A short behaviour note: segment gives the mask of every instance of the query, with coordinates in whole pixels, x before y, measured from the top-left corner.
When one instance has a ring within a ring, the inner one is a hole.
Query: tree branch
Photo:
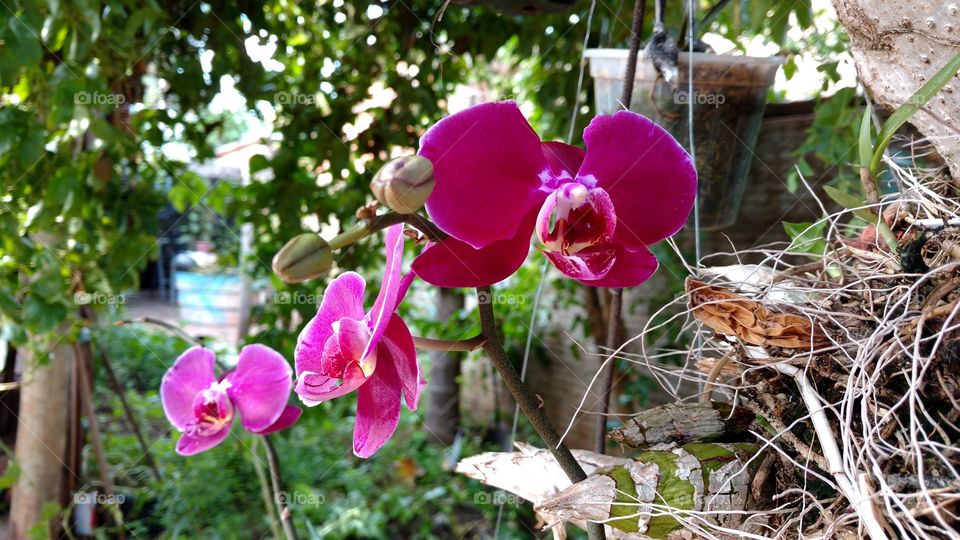
[[[480,299],[479,312],[481,321],[482,333],[486,340],[483,347],[500,373],[501,377],[517,403],[520,409],[543,440],[547,448],[557,461],[561,468],[572,483],[580,482],[586,478],[586,474],[567,447],[562,443],[561,439],[542,406],[542,402],[527,388],[505,352],[499,338],[492,303],[483,299],[491,297],[490,286],[476,288]],[[594,523],[588,525],[588,532],[591,540],[600,540],[604,538],[603,525]]]

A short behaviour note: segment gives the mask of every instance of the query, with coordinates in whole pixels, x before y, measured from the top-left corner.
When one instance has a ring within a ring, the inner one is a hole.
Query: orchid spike
[[[334,279],[326,290],[317,313],[301,332],[295,352],[297,380],[295,391],[308,407],[358,390],[358,400],[354,438],[354,453],[361,458],[369,457],[385,444],[394,432],[399,421],[401,394],[408,410],[415,410],[423,384],[417,360],[413,339],[405,323],[395,312],[413,278],[413,274],[401,275],[403,247],[403,224],[388,227],[386,234],[386,265],[382,285],[372,309],[365,312],[363,306],[365,280],[358,274],[348,271]]]
[[[533,231],[542,251],[562,273],[585,284],[602,287],[632,287],[644,281],[657,269],[657,260],[647,247],[674,234],[682,227],[692,208],[697,186],[696,172],[691,158],[669,133],[639,114],[627,111],[595,117],[583,133],[586,151],[562,143],[541,141],[513,101],[481,104],[441,120],[422,136],[419,154],[434,162],[435,187],[425,205],[431,218],[450,238],[428,246],[413,264],[413,271],[427,282],[440,287],[474,287],[492,284],[512,275],[526,259]]]
[[[287,403],[292,387],[292,371],[286,360],[277,352],[266,346],[256,344],[246,346],[241,350],[237,367],[218,379],[215,374],[215,356],[211,350],[196,346],[185,351],[163,377],[161,384],[161,400],[167,419],[182,433],[175,450],[181,455],[188,456],[210,449],[221,443],[229,435],[235,415],[239,414],[243,427],[254,434],[266,435],[289,427],[297,421],[302,409]]]

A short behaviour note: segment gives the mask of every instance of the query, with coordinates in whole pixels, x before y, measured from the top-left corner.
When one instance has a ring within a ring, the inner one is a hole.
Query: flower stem
[[[611,357],[605,368],[605,374],[599,379],[602,380],[600,410],[596,418],[594,451],[603,455],[606,449],[607,419],[612,392],[613,380],[615,372],[615,358]],[[612,354],[620,345],[620,331],[622,316],[622,289],[616,288],[611,290],[606,338],[606,348]]]
[[[185,341],[200,346],[205,346],[203,339],[191,335],[181,328],[173,324],[157,319],[149,317],[143,317],[135,319],[126,319],[118,321],[114,323],[117,327],[129,324],[142,324],[153,325],[162,328],[167,331],[176,335]]]
[[[428,338],[413,336],[414,345],[419,349],[426,350],[449,352],[455,351],[470,352],[481,348],[488,339],[482,335],[478,335],[471,338],[462,340],[448,340]]]
[[[291,514],[287,504],[287,498],[284,493],[278,455],[269,436],[264,435],[262,437],[266,450],[272,488],[275,501],[281,524],[287,540],[297,540],[296,532],[292,522]]]
[[[368,223],[362,222],[341,233],[327,242],[331,251],[335,251],[351,245],[361,240],[373,232]]]
[[[386,213],[367,218],[328,241],[327,243],[331,250],[335,251],[351,245],[379,231],[400,223],[406,223],[418,230],[430,240],[438,243],[448,236],[427,218],[418,213],[402,214],[392,211]]]
[[[523,413],[540,436],[570,481],[575,483],[585,480],[587,476],[568,448],[562,443],[561,439],[542,406],[542,402],[526,386],[508,357],[499,338],[492,303],[483,300],[491,298],[490,286],[476,288],[480,300],[479,311],[483,336],[486,338],[483,347],[500,373],[502,379]],[[590,540],[604,539],[603,525],[587,522]]]

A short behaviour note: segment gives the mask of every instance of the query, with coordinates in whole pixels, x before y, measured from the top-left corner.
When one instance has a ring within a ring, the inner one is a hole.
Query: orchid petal
[[[540,140],[513,101],[477,105],[439,121],[425,133],[421,140],[419,154],[433,161],[436,186],[426,202],[426,209],[436,225],[445,232],[475,248],[481,248],[495,242],[514,238],[524,217],[544,199],[545,195],[540,189],[541,181],[540,174],[548,167]]]
[[[163,377],[160,389],[162,405],[168,420],[178,429],[182,431],[186,428],[188,424],[195,420],[194,401],[197,394],[206,389],[217,380],[214,369],[215,357],[212,351],[199,346],[194,346],[182,353]]]
[[[292,386],[292,369],[282,355],[267,346],[256,344],[246,345],[241,351],[237,367],[225,377],[230,383],[227,393],[240,413],[242,425],[249,431],[256,432],[265,429],[278,420],[286,406]]]
[[[368,316],[372,331],[359,359],[364,360],[377,345],[393,314],[402,298],[398,296],[402,279],[401,268],[404,243],[402,233],[404,225],[401,223],[388,228],[386,234],[386,262],[382,284],[374,305]]]
[[[529,251],[531,234],[537,214],[534,210],[525,219],[514,238],[495,242],[484,248],[476,249],[452,237],[428,246],[414,261],[411,268],[420,278],[434,286],[451,288],[487,286],[503,280],[511,275],[521,266]]]
[[[616,261],[616,246],[608,243],[599,246],[592,247],[569,255],[554,251],[544,251],[544,253],[561,273],[571,278],[584,282],[592,282],[605,276],[612,268]]]
[[[580,168],[585,154],[584,150],[561,142],[544,142],[542,145],[543,154],[546,159],[548,169],[551,174],[551,179],[547,182],[545,187],[549,189],[554,189],[562,183],[572,181]]]
[[[343,373],[341,378],[331,377],[317,372],[305,371],[298,374],[295,391],[306,406],[315,406],[321,402],[336,398],[350,393],[365,383],[367,379],[357,362],[350,362]]]
[[[400,415],[401,385],[393,364],[389,362],[385,362],[358,391],[357,413],[354,431],[354,452],[358,457],[367,458],[380,449],[393,434],[398,424]]]
[[[692,208],[697,189],[697,174],[691,158],[670,134],[643,116],[627,111],[621,111],[611,116],[603,115],[595,117],[583,134],[587,149],[578,177],[584,183],[594,181],[609,194],[616,209],[618,224],[613,241],[633,248],[658,242],[677,232],[684,224]]]
[[[416,410],[421,390],[421,379],[416,350],[411,333],[405,323],[398,315],[394,314],[384,334],[377,351],[379,365],[389,362],[393,365],[397,373],[407,408],[412,411]]]
[[[340,355],[348,361],[359,361],[364,357],[362,354],[370,339],[370,328],[364,321],[350,318],[343,318],[335,325],[339,328],[336,333]],[[331,374],[336,373],[329,370],[326,372]]]
[[[362,277],[354,272],[345,272],[334,279],[326,289],[316,315],[306,324],[299,336],[294,355],[296,371],[298,375],[304,372],[322,372],[322,358],[324,345],[334,332],[333,323],[347,317],[355,319],[364,319],[363,300],[365,283]]]
[[[539,211],[535,231],[539,240],[551,250],[565,249],[571,251],[577,251],[587,246],[610,240],[615,231],[617,222],[616,212],[608,194],[601,188],[590,189],[578,183],[567,183],[560,186],[550,194]]]
[[[616,246],[616,251],[614,264],[604,276],[594,281],[581,281],[585,284],[598,287],[610,287],[623,288],[636,286],[644,282],[656,271],[658,264],[656,257],[645,247],[641,246],[635,249],[630,249],[623,246]]]
[[[267,435],[290,427],[297,422],[303,412],[299,407],[292,405],[286,405],[281,414],[275,422],[266,428],[255,433],[262,435]]]
[[[182,434],[176,444],[176,452],[182,456],[190,456],[210,449],[218,445],[226,439],[231,430],[231,425],[227,424],[219,431],[213,434],[207,435],[193,435],[185,433]]]

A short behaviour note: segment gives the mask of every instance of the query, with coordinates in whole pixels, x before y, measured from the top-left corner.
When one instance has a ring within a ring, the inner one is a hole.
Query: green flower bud
[[[332,251],[324,239],[313,233],[303,233],[288,241],[274,257],[272,263],[273,272],[287,283],[297,283],[309,280],[323,275],[331,268],[333,260]]]
[[[379,202],[392,210],[401,214],[411,214],[422,208],[434,187],[433,166],[431,161],[423,157],[414,155],[400,157],[385,164],[376,175],[371,183],[371,189]]]

